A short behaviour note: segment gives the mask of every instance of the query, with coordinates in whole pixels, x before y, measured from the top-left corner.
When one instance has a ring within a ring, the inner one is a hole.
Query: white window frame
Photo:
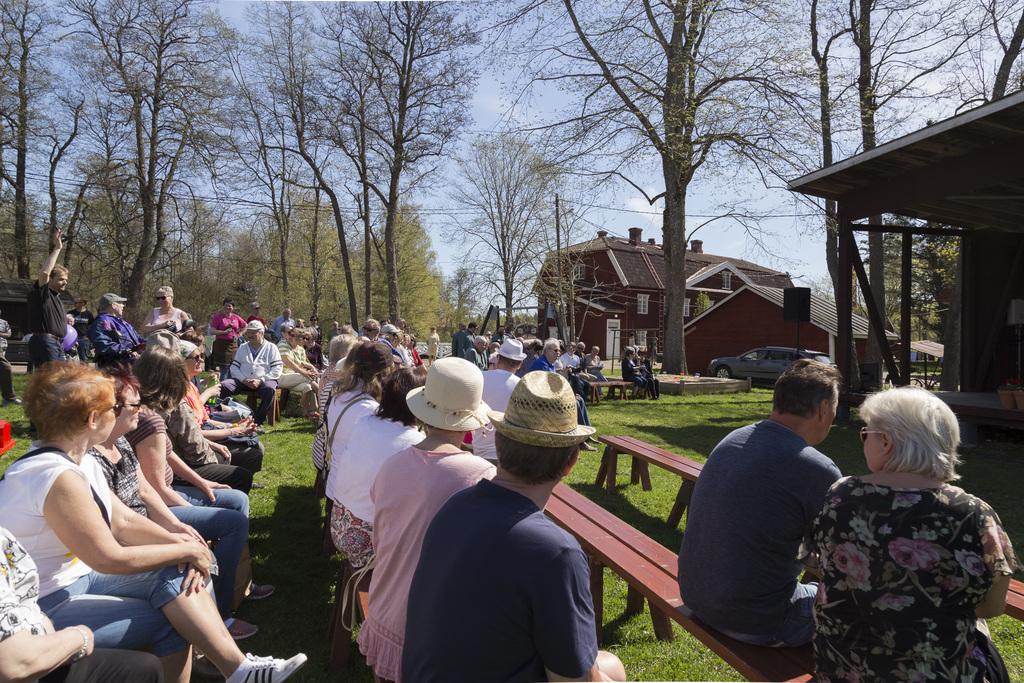
[[[683,313],[685,319],[691,316],[691,299],[687,296],[684,300]]]
[[[724,289],[731,290],[732,281],[731,283],[733,273],[728,270],[722,270],[722,288]]]
[[[637,294],[637,313],[643,315],[648,314],[649,310],[649,304],[650,294]]]
[[[647,348],[648,331],[645,329],[640,330],[635,330],[635,345],[639,348],[646,350]]]
[[[585,274],[585,266],[583,262],[579,261],[573,265],[573,281],[580,281],[584,280]]]

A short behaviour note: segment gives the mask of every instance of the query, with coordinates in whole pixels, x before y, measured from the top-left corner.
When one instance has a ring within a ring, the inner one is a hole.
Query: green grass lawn
[[[324,557],[319,551],[319,524],[322,506],[312,495],[313,475],[309,452],[312,429],[299,420],[285,419],[263,437],[267,450],[264,470],[256,478],[268,486],[252,492],[252,553],[257,580],[276,584],[278,593],[266,602],[243,604],[238,615],[259,625],[262,631],[242,646],[259,654],[289,655],[302,649],[311,659],[297,681],[372,681],[372,677],[357,653],[347,670],[337,675],[327,672],[327,631],[337,560]],[[771,391],[756,388],[752,393],[717,396],[666,396],[657,402],[606,401],[591,410],[592,421],[602,434],[629,434],[703,462],[716,443],[732,429],[763,418],[770,411]],[[626,585],[606,569],[603,646],[621,656],[632,680],[741,680],[738,674],[678,626],[672,643],[656,641],[648,614],[624,617]],[[645,493],[639,485],[628,486],[628,467],[620,463],[619,489],[612,495],[594,484],[600,453],[584,453],[568,481],[572,486],[672,550],[678,548],[682,533],[665,525],[680,480],[657,468],[651,468],[653,490]],[[961,485],[994,505],[1019,553],[1024,551],[1024,508],[1018,503],[1024,478],[1024,447],[1019,442],[990,442],[965,450]],[[845,474],[866,472],[856,426],[836,426],[820,449],[835,460]],[[1024,624],[1003,616],[989,623],[1014,680],[1024,680]],[[27,449],[26,425],[19,408],[0,409],[0,418],[14,422],[18,448],[0,459],[0,470]],[[438,625],[444,625],[444,615],[438,615]]]

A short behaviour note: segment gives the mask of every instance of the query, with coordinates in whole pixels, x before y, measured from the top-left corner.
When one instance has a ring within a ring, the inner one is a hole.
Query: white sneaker
[[[300,653],[287,660],[270,657],[257,657],[248,652],[245,659],[231,676],[227,679],[226,683],[278,683],[287,679],[306,663],[307,659],[306,654]]]

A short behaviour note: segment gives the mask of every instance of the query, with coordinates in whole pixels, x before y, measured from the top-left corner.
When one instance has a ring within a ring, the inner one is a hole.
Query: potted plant
[[[1012,410],[1017,407],[1016,393],[1020,393],[1024,394],[1021,390],[1020,378],[1014,377],[1005,380],[997,389],[997,393],[999,397],[1001,404],[1004,409]]]

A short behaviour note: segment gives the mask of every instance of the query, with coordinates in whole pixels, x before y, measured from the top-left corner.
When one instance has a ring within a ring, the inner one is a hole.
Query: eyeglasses
[[[126,408],[133,413],[137,413],[140,411],[142,404],[141,402],[136,402],[134,403],[119,403],[114,405],[113,409],[116,416],[120,416],[123,410]]]
[[[863,444],[867,439],[869,434],[883,434],[887,432],[885,432],[874,430],[870,430],[865,427],[859,431],[860,438]]]
[[[198,362],[203,360],[203,356],[200,354],[194,354],[196,355],[191,355],[187,357],[187,361],[188,360],[195,362]]]

